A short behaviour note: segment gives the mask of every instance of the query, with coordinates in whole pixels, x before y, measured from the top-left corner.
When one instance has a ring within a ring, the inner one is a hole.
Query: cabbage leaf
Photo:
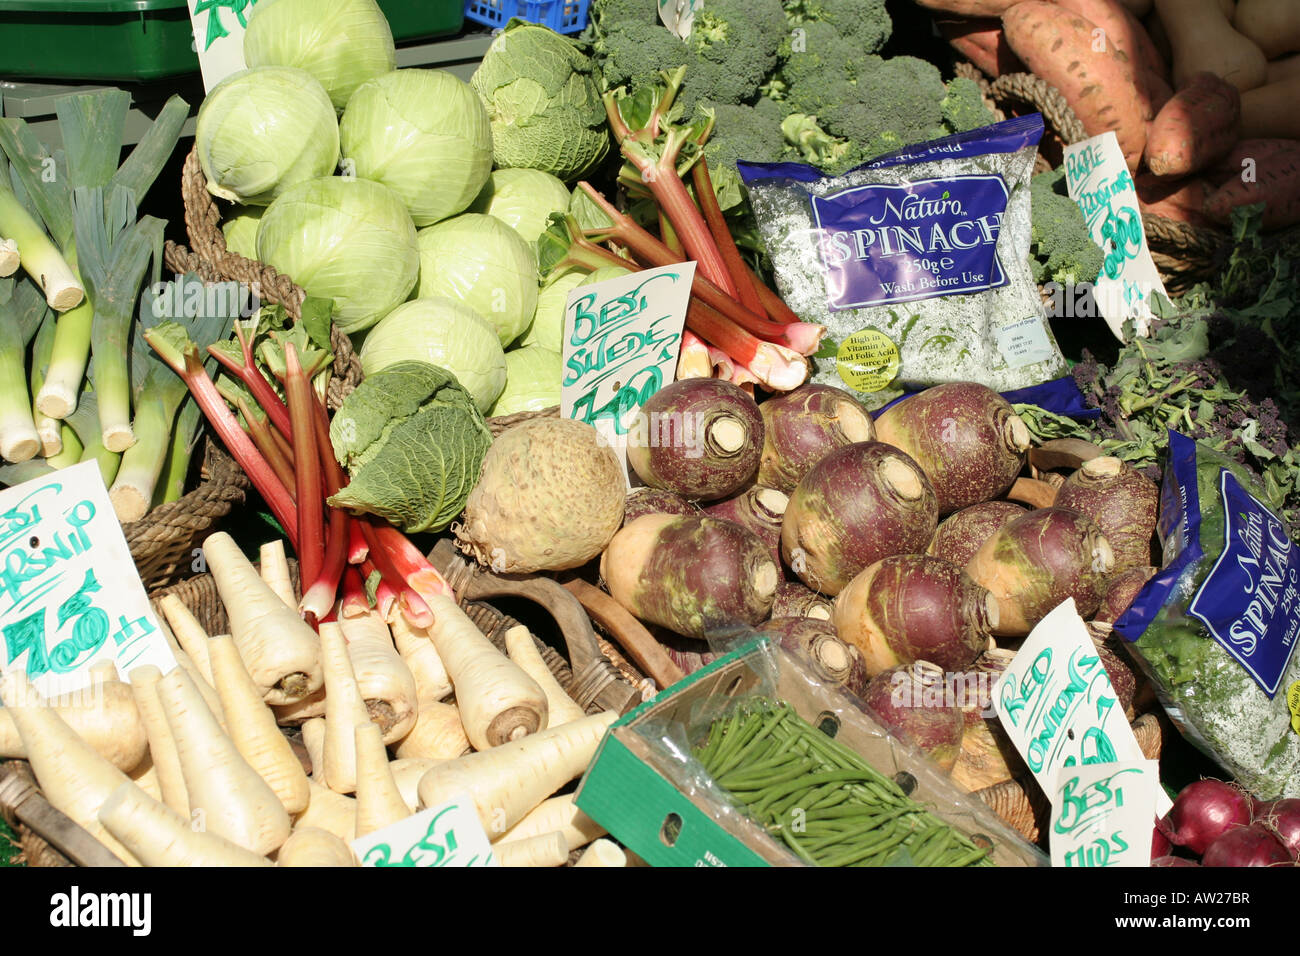
[[[444,530],[461,511],[478,478],[492,436],[472,397],[449,371],[427,363],[410,361],[393,364],[366,377],[344,402],[330,425],[331,442],[338,460],[348,471],[351,482],[328,500],[332,506],[377,515],[409,533]]]

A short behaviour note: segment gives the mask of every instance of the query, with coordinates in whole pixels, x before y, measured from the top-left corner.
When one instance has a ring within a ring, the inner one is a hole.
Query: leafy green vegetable
[[[337,458],[349,471],[351,482],[329,500],[331,505],[378,515],[408,532],[438,531],[446,528],[461,510],[480,475],[483,458],[491,442],[491,434],[472,397],[446,369],[420,362],[400,362],[368,375],[346,399],[331,423],[330,436]]]

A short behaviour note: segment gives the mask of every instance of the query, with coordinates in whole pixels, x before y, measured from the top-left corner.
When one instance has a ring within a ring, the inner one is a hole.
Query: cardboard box
[[[878,771],[913,787],[908,796],[960,831],[992,841],[994,862],[1001,866],[1047,866],[1048,858],[1009,828],[979,799],[958,789],[933,763],[868,717],[843,692],[823,685],[796,656],[761,637],[699,671],[615,722],[576,791],[576,805],[652,866],[798,866],[807,865],[759,825],[702,786],[692,785],[687,765],[669,755],[669,748],[655,743],[666,735],[685,742],[687,729],[718,710],[726,698],[760,693],[790,703],[799,715],[860,754]]]

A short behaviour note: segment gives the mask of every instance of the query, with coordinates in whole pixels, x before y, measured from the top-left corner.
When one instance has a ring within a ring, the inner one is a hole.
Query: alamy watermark
[[[660,412],[640,412],[628,428],[626,439],[627,447],[648,448],[681,448],[685,457],[694,459],[703,457],[708,427],[708,416],[702,413]],[[606,444],[609,440],[607,435],[598,428],[601,443]]]
[[[202,282],[177,275],[173,281],[158,282],[151,287],[151,312],[155,319],[164,320],[191,319],[199,316],[234,315],[247,319],[256,314],[262,305],[260,284],[230,281]]]
[[[898,708],[920,707],[969,710],[977,707],[982,716],[988,718],[997,716],[993,706],[993,687],[1001,675],[993,671],[978,670],[947,672],[927,666],[915,666],[909,671],[898,671],[891,677],[891,704]]]

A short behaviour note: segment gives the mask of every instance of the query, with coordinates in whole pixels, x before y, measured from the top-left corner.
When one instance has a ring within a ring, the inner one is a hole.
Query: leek
[[[53,455],[47,455],[46,460],[53,468],[57,469],[71,466],[80,462],[84,449],[82,444],[74,429],[65,421],[60,422],[51,419],[59,430],[60,450]]]
[[[0,177],[0,233],[16,243],[22,267],[42,290],[49,305],[57,311],[64,312],[79,304],[85,297],[85,291],[65,259],[38,221],[18,198],[4,177]]]
[[[27,345],[45,318],[46,306],[41,293],[31,282],[24,280],[0,279],[0,457],[17,464],[34,458],[41,447],[41,440],[34,423],[26,366]]]
[[[110,451],[103,446],[96,397],[92,391],[86,391],[81,395],[75,411],[66,419],[66,423],[73,429],[83,446],[79,462],[96,461],[106,488],[112,485],[120,464],[120,454]]]
[[[30,380],[31,394],[39,395],[43,385],[51,357],[56,328],[56,322],[52,311],[46,310],[45,317],[40,326],[33,342],[30,366]],[[59,421],[40,412],[38,401],[33,406],[33,418],[36,429],[41,439],[43,457],[50,458],[59,454],[62,448],[62,433]]]
[[[123,453],[120,468],[110,489],[110,499],[120,522],[137,521],[146,514],[155,496],[155,489],[172,452],[172,429],[180,407],[189,394],[186,382],[155,354],[141,335],[137,337],[132,359],[134,380],[139,384],[134,397],[136,412],[134,427],[137,442]],[[173,287],[194,284],[202,290],[202,279],[191,274],[151,289],[146,293],[142,313],[160,316],[169,302],[195,303],[194,315],[181,315],[149,326],[181,347],[192,340],[201,351],[230,334],[240,304],[225,301],[225,297],[176,295]],[[213,369],[216,360],[208,358],[207,369]]]
[[[155,490],[153,506],[169,503],[180,499],[184,494],[193,452],[201,436],[199,430],[202,420],[202,411],[192,396],[186,396],[172,430],[171,445]]]

